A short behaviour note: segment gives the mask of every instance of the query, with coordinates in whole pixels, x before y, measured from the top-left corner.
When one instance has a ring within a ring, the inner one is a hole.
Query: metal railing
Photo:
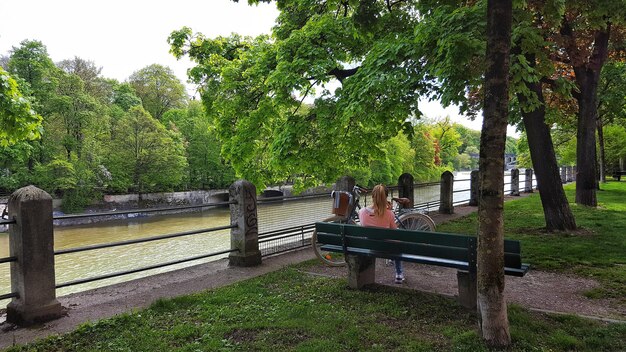
[[[265,257],[309,246],[311,235],[314,229],[314,223],[331,215],[330,192],[298,196],[287,196],[257,199],[258,217],[258,242],[261,255]],[[235,252],[236,250],[227,249],[217,251],[131,269],[71,280],[56,285],[57,289],[136,273],[223,255]],[[58,250],[54,252],[55,257],[68,254],[156,241],[168,240],[179,237],[203,234],[236,228],[236,225],[229,225],[121,241]],[[179,212],[185,210],[224,206],[237,203],[233,201],[171,207],[139,209],[83,214],[74,214],[54,216],[53,220],[63,220],[93,217],[105,217],[147,213]],[[435,182],[413,184],[415,203],[413,209],[429,212],[437,209],[440,205],[440,182]],[[454,205],[469,203],[471,188],[469,178],[454,179],[453,194],[461,196],[453,200]],[[18,258],[11,256],[0,259],[0,264],[15,262]],[[1,219],[0,225],[15,224],[15,219]],[[0,300],[18,296],[15,292],[0,295]],[[398,191],[398,186],[391,186],[390,190],[393,197]],[[363,197],[362,203],[367,205],[367,197]],[[524,180],[521,176],[518,183],[523,184]]]

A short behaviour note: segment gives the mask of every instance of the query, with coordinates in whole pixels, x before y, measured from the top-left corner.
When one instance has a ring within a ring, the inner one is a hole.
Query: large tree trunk
[[[598,117],[597,122],[598,146],[599,155],[598,160],[599,175],[599,179],[602,183],[606,183],[606,161],[605,150],[603,130],[603,121],[601,117]]]
[[[597,103],[597,89],[599,78],[599,72],[579,67],[574,69],[576,76],[576,80],[581,91],[578,101],[579,110],[578,114],[577,133],[577,166],[576,189],[576,203],[587,206],[593,207],[597,206],[597,199],[596,195],[597,187],[596,160],[596,142],[595,133],[596,129]]]
[[[487,38],[484,112],[480,146],[479,175],[481,183],[479,197],[479,225],[477,261],[477,293],[479,320],[482,337],[490,347],[505,347],[511,343],[506,302],[504,296],[504,238],[503,234],[504,172],[504,156],[508,115],[508,85],[510,44],[512,11],[512,0],[503,1],[489,0],[487,14]]]
[[[563,189],[552,140],[549,128],[545,122],[545,104],[541,83],[533,83],[527,82],[526,86],[535,93],[540,103],[538,108],[530,112],[521,111],[525,128],[533,166],[536,176],[543,208],[547,231],[563,231],[576,229],[576,223]],[[527,99],[522,94],[518,94],[518,100],[523,104]]]
[[[597,203],[596,193],[598,185],[596,171],[596,140],[595,136],[597,115],[597,93],[600,73],[608,53],[608,42],[610,34],[611,24],[607,23],[606,27],[595,32],[592,51],[590,56],[586,57],[588,48],[581,49],[577,44],[574,31],[568,20],[564,16],[561,34],[564,39],[565,47],[574,71],[576,83],[580,93],[577,96],[579,110],[577,128],[577,165],[576,188],[576,204],[595,207]]]

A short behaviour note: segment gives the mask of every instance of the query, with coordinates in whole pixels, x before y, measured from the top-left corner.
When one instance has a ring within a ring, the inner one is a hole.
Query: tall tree
[[[477,271],[479,323],[483,338],[490,347],[506,347],[511,343],[506,302],[504,295],[504,228],[503,224],[504,182],[504,156],[509,107],[509,75],[512,14],[512,0],[488,0],[487,11],[487,33],[486,66],[484,88],[485,92],[483,122],[481,137],[479,167],[480,181],[479,210],[478,259]]]
[[[169,67],[153,64],[135,72],[129,77],[128,81],[135,91],[137,95],[141,100],[145,110],[149,112],[155,119],[160,120],[165,112],[171,109],[175,109],[185,107],[187,96],[184,86]]]
[[[10,58],[8,62],[9,72],[17,79],[21,80],[20,86],[23,87],[23,93],[30,97],[34,109],[42,116],[43,120],[42,137],[36,142],[31,142],[34,151],[30,154],[28,165],[29,170],[33,170],[36,161],[43,162],[49,159],[49,153],[44,146],[46,142],[46,135],[45,131],[48,118],[51,112],[51,108],[48,102],[54,96],[57,85],[57,73],[59,69],[55,66],[48,54],[47,49],[40,41],[30,40],[25,40],[20,43],[20,46],[12,48]]]
[[[480,98],[484,96],[484,88],[481,81],[484,58],[484,1],[479,1],[463,6],[441,6],[425,17],[416,30],[416,41],[421,48],[426,48],[424,54],[425,68],[443,84],[435,90],[435,97],[439,98],[444,104],[455,103],[460,105],[461,111],[471,116],[480,109]],[[547,229],[573,229],[575,225],[560,179],[549,132],[542,111],[536,110],[541,105],[531,89],[525,83],[538,83],[544,74],[548,79],[554,70],[550,65],[550,55],[540,50],[547,45],[536,25],[531,25],[532,13],[524,2],[516,9],[514,37],[519,46],[513,56],[511,75],[513,93],[520,94],[520,98],[533,101],[510,105],[513,112],[532,113],[533,119],[526,118],[524,122],[531,131],[530,145],[537,160],[532,166],[537,172],[538,183],[547,185],[540,191]],[[538,52],[544,54],[541,67],[534,67],[525,59],[527,51],[532,54]],[[542,133],[531,133],[541,129],[542,123],[545,127]]]
[[[93,61],[86,60],[79,57],[75,57],[72,59],[63,60],[57,63],[57,66],[61,68],[64,72],[78,76],[84,84],[85,91],[91,96],[97,99],[102,103],[108,102],[111,97],[112,93],[110,86],[105,79],[101,77],[102,67],[98,67]]]
[[[41,118],[32,108],[29,100],[24,97],[19,89],[17,82],[0,66],[0,146],[5,147],[16,143],[21,140],[38,138],[40,134]]]
[[[554,53],[555,59],[564,63],[572,69],[577,90],[575,97],[578,103],[577,138],[577,151],[576,203],[588,206],[597,206],[596,192],[597,188],[596,157],[596,130],[598,114],[598,89],[602,67],[607,59],[611,43],[611,38],[617,39],[622,42],[618,46],[624,45],[623,36],[611,36],[614,31],[623,31],[626,24],[626,1],[604,0],[596,0],[587,2],[567,1],[565,9],[558,27],[554,29],[552,37],[556,47]]]
[[[131,108],[127,116],[116,124],[113,129],[110,148],[107,158],[106,165],[112,176],[111,185],[118,191],[133,191],[141,193],[158,190],[170,190],[181,184],[187,163],[181,137],[175,132],[169,131],[159,122],[150,116],[141,106]]]

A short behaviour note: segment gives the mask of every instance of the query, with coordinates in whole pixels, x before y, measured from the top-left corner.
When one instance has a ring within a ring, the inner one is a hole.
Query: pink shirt
[[[376,215],[373,209],[368,207],[364,207],[359,212],[359,218],[361,226],[374,227],[397,229],[397,226],[395,222],[395,218],[393,213],[391,210],[387,209],[382,217]]]

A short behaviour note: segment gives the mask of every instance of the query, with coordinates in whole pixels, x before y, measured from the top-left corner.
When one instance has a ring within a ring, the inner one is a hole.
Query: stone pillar
[[[440,205],[439,212],[443,214],[454,214],[453,197],[453,188],[454,178],[453,174],[449,171],[445,171],[441,176],[440,189]]]
[[[470,197],[469,204],[467,205],[473,206],[477,206],[478,204],[478,198],[480,185],[479,172],[478,170],[473,170],[470,174]]]
[[[335,190],[342,191],[352,192],[354,186],[355,186],[356,182],[354,178],[350,176],[342,176],[342,177],[338,179],[335,185]]]
[[[566,167],[561,167],[560,170],[560,175],[561,181],[563,184],[567,183]]]
[[[458,293],[458,300],[460,304],[464,307],[472,310],[476,310],[477,306],[477,280],[476,273],[465,271],[459,270],[457,271]]]
[[[519,169],[515,168],[511,170],[511,193],[509,193],[513,196],[520,196],[519,177]]]
[[[533,191],[533,181],[532,183],[533,175],[533,169],[529,168],[525,169],[525,183],[524,192],[528,193],[532,193]]]
[[[348,266],[348,287],[355,289],[360,289],[366,285],[375,283],[375,276],[376,258],[374,257],[360,256],[348,254],[346,257],[346,261]]]
[[[335,185],[334,190],[339,191],[343,191],[348,192],[352,194],[353,189],[356,184],[356,182],[354,178],[350,176],[342,176],[342,177],[338,179]],[[346,215],[347,214],[351,214],[352,210],[354,206],[354,201],[352,201],[352,203],[348,206]],[[361,204],[363,206],[365,205],[362,201]]]
[[[414,179],[412,175],[408,173],[404,173],[399,177],[398,182],[399,195],[397,195],[401,198],[406,198],[410,199],[410,203],[405,208],[413,208],[414,204]]]
[[[572,166],[568,166],[566,172],[566,180],[568,183],[573,181],[573,168]]]
[[[229,200],[237,202],[234,204],[230,204],[231,225],[236,225],[231,230],[231,249],[238,250],[229,254],[229,265],[247,267],[261,264],[261,255],[258,244],[258,224],[256,194],[256,187],[250,182],[243,180],[238,180],[229,187]]]
[[[26,326],[58,318],[64,314],[64,309],[56,299],[53,238],[52,199],[50,195],[44,191],[33,186],[29,186],[16,190],[10,197],[8,203],[9,217],[15,219],[16,223],[9,226],[10,255],[16,257],[17,261],[10,263],[11,279],[11,290],[19,295],[7,305],[7,322],[19,325]]]

